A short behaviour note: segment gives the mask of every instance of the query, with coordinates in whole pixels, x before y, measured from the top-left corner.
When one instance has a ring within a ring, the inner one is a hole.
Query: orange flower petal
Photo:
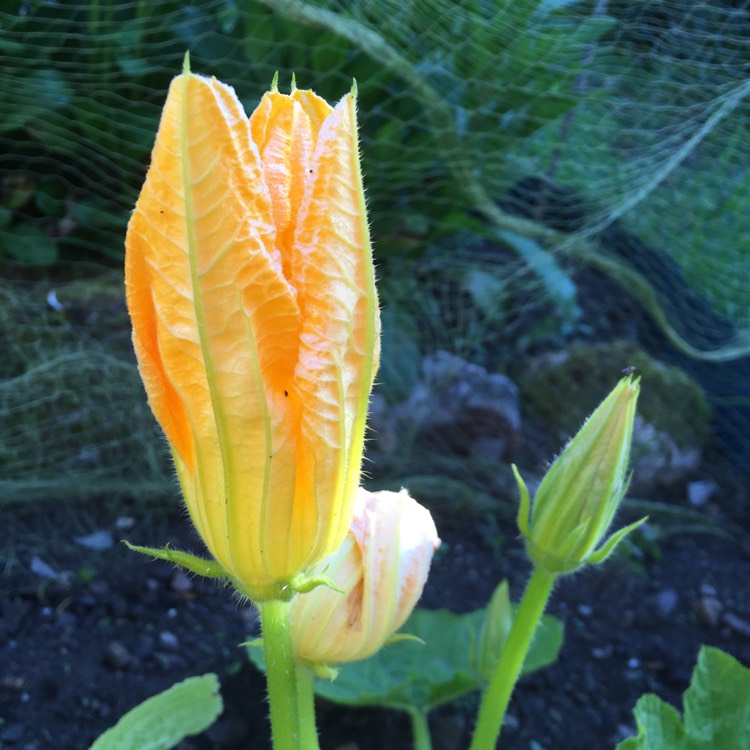
[[[300,507],[309,495],[315,496],[318,512],[324,519],[336,514],[338,523],[331,524],[323,544],[333,551],[346,534],[356,489],[359,483],[368,398],[378,361],[379,323],[378,306],[360,171],[354,96],[350,94],[343,98],[321,128],[297,225],[293,251],[292,282],[297,290],[302,319],[299,361],[295,374],[295,384],[302,410],[300,427],[304,451],[298,461],[298,494]]]
[[[170,89],[147,179],[130,224],[127,239],[126,283],[141,370],[152,407],[178,457],[178,468],[192,518],[216,558],[232,571],[248,561],[231,559],[230,532],[238,528],[237,515],[261,514],[273,440],[269,424],[287,425],[281,414],[270,419],[269,410],[283,408],[283,390],[289,386],[296,357],[299,312],[294,292],[284,278],[275,245],[275,229],[258,153],[251,143],[246,117],[233,91],[216,81],[188,74],[176,78]]]

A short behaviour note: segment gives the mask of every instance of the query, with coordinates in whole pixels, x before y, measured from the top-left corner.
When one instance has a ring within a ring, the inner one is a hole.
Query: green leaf
[[[425,642],[402,641],[386,646],[368,660],[341,665],[338,677],[333,681],[316,681],[315,689],[318,695],[335,702],[353,706],[382,706],[410,712],[415,709],[425,713],[466,693],[479,690],[481,682],[473,663],[479,632],[485,618],[485,609],[461,615],[444,610],[432,611],[417,609],[403,627],[401,631]],[[551,617],[545,617],[524,666],[524,674],[553,662],[556,658],[563,638],[563,624]],[[264,669],[264,659],[259,649],[248,649],[249,657],[260,669]]]
[[[681,723],[679,713],[671,706],[651,693],[640,698],[634,710],[638,731],[638,736],[619,743],[616,750],[750,750],[750,671],[732,657],[719,649],[703,646],[690,685],[683,697],[685,723]]]
[[[33,223],[24,223],[13,227],[6,233],[3,239],[4,250],[0,252],[0,256],[11,257],[28,265],[43,266],[53,264],[58,258],[58,247],[55,241],[51,239],[42,227]]]
[[[577,306],[576,296],[577,290],[574,282],[566,272],[557,262],[552,253],[544,249],[534,240],[506,230],[499,230],[497,233],[501,239],[508,243],[538,276],[544,284],[548,293],[566,317],[575,317]]]
[[[68,105],[72,96],[71,88],[63,76],[55,70],[31,70],[26,72],[21,81],[11,76],[3,76],[0,80],[0,96],[4,106],[4,114],[0,122],[0,133],[11,131],[24,126],[36,119],[49,117],[51,110],[59,109]]]
[[[198,677],[191,677],[148,699],[130,711],[93,743],[90,750],[167,750],[175,746],[186,737],[202,732],[212,724],[223,710],[218,678],[215,674],[211,673]]]

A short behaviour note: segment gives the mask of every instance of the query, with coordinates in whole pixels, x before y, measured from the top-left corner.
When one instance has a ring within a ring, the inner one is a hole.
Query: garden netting
[[[719,445],[745,467],[748,460],[750,320],[750,3],[688,0],[355,0],[49,1],[22,0],[0,3],[0,234],[0,500],[174,491],[166,447],[148,410],[131,351],[120,269],[126,223],[143,179],[167,88],[189,49],[193,71],[231,83],[250,112],[277,72],[282,90],[292,79],[335,101],[357,81],[363,164],[383,301],[385,341],[381,386],[388,398],[402,398],[418,376],[419,357],[441,348],[501,372],[515,356],[555,338],[563,343],[583,337],[580,271],[591,268],[637,301],[675,357],[700,374],[720,422]],[[529,314],[536,324],[518,329],[517,320]]]

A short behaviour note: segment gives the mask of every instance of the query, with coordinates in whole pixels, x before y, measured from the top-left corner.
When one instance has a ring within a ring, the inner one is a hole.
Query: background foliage
[[[55,493],[141,492],[169,487],[164,448],[144,406],[128,343],[119,272],[126,222],[142,182],[167,87],[189,48],[193,70],[231,82],[249,111],[277,72],[334,100],[358,81],[364,167],[383,295],[386,332],[383,393],[394,400],[404,395],[418,375],[418,356],[442,347],[496,370],[508,369],[519,356],[588,336],[581,318],[581,270],[594,269],[636,298],[661,329],[665,350],[690,355],[705,382],[719,383],[709,394],[722,423],[724,446],[743,461],[750,404],[746,376],[750,321],[750,164],[749,134],[750,3],[608,0],[285,0],[99,1],[6,0],[0,4],[0,254],[4,275],[0,296],[4,357],[0,385],[0,490],[5,500]]]

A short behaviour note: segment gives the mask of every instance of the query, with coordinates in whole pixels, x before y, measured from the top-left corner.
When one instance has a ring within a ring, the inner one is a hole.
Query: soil
[[[25,512],[3,510],[0,521],[5,532],[0,555],[0,748],[11,750],[82,750],[132,706],[187,676],[215,672],[220,676],[226,711],[209,731],[181,743],[180,750],[196,750],[270,747],[263,679],[238,645],[258,631],[255,613],[214,582],[184,576],[166,564],[145,559],[115,541],[125,536],[137,543],[200,549],[185,515],[156,508],[44,504]],[[631,711],[641,693],[655,692],[678,707],[701,644],[718,646],[750,665],[750,535],[731,527],[729,536],[675,534],[643,548],[641,557],[629,555],[562,580],[547,611],[565,620],[565,641],[558,663],[521,681],[514,696],[502,736],[506,750],[608,748],[635,731]],[[514,598],[520,596],[528,567],[512,526],[479,518],[459,522],[438,518],[444,549],[437,557],[421,605],[465,611],[483,606],[499,579],[509,577]],[[411,747],[410,726],[403,716],[381,709],[353,710],[320,701],[319,713],[322,748],[341,750]],[[469,697],[434,712],[431,722],[435,750],[466,748],[477,698]],[[98,551],[82,546],[80,540],[95,531],[111,531],[115,543]]]

